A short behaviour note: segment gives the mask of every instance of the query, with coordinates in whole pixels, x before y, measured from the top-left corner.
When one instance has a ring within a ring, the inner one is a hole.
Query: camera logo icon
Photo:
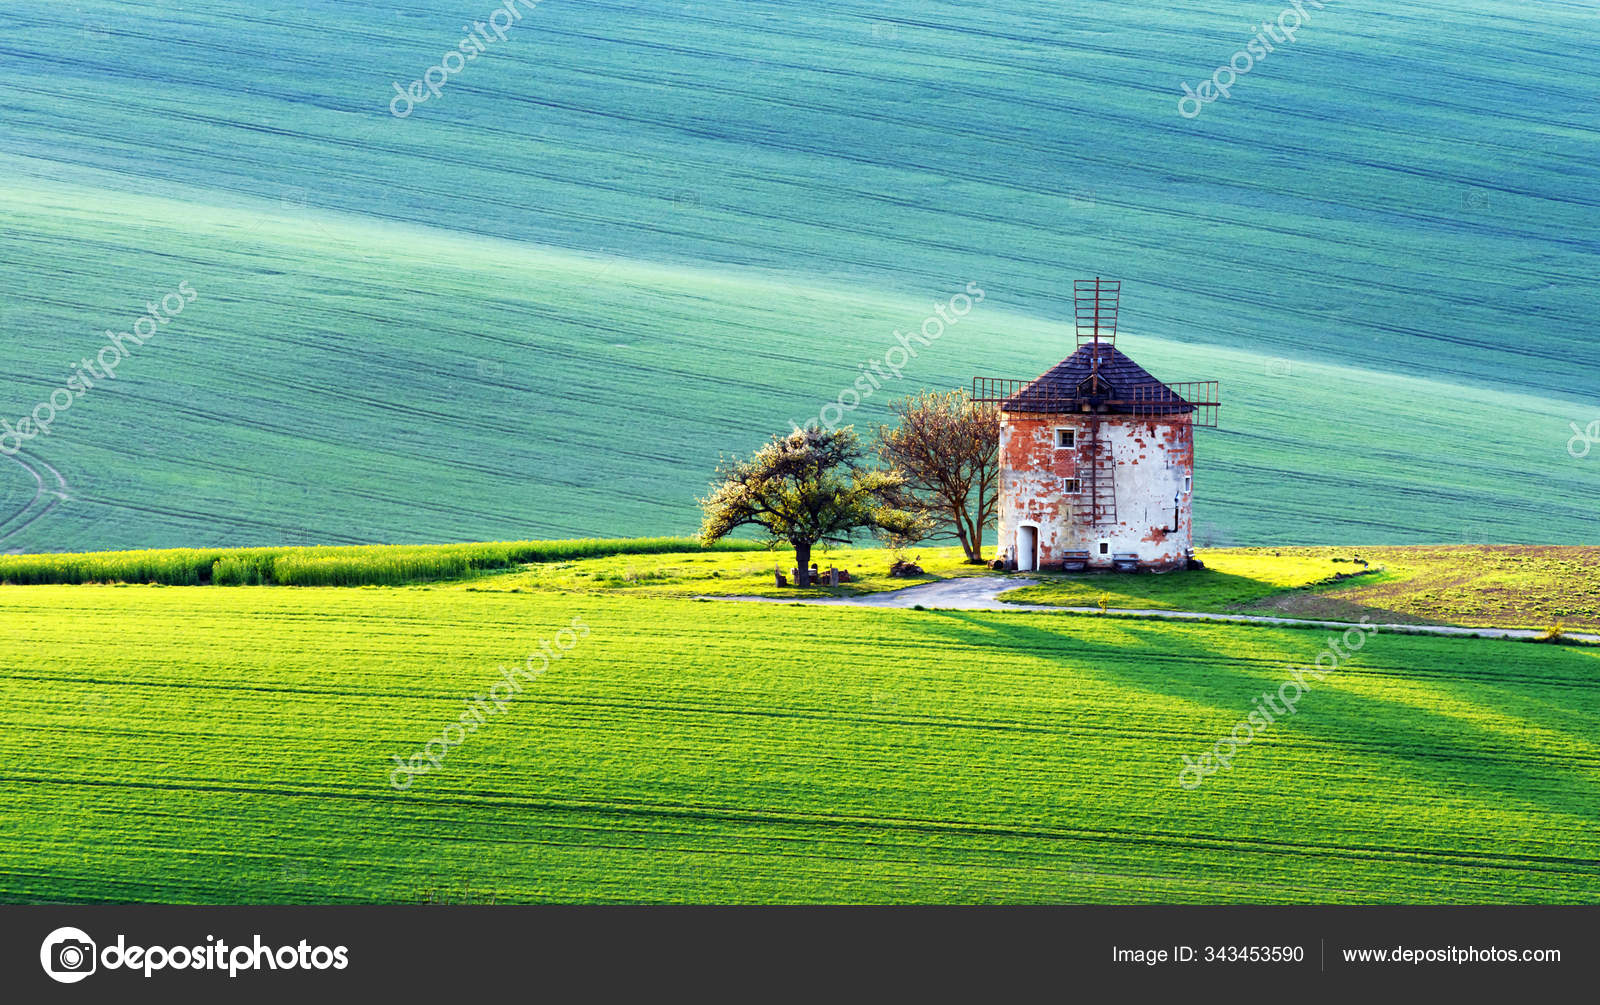
[[[41,962],[44,970],[54,980],[61,983],[75,983],[95,972],[97,956],[96,945],[86,933],[77,928],[65,927],[56,930],[46,937],[41,948]]]

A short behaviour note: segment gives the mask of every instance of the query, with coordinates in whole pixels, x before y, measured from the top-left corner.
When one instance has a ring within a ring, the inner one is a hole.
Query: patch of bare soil
[[[1428,619],[1411,613],[1373,605],[1337,596],[1309,591],[1303,591],[1264,599],[1253,604],[1242,606],[1239,610],[1254,613],[1317,620],[1360,622],[1365,617],[1378,624],[1443,625],[1449,622]]]

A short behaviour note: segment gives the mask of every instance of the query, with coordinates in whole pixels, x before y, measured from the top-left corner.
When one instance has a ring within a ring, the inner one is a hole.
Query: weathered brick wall
[[[1111,417],[1101,420],[1100,435],[1110,443],[1115,464],[1116,523],[1097,526],[1076,518],[1091,505],[1087,482],[1090,460],[1083,447],[1088,438],[1088,416],[1002,415],[999,530],[1001,554],[1017,546],[1019,527],[1037,525],[1041,566],[1059,566],[1066,551],[1089,551],[1093,565],[1109,566],[1117,554],[1138,554],[1142,567],[1169,568],[1183,564],[1192,552],[1191,492],[1184,492],[1185,478],[1193,478],[1193,427],[1186,421],[1156,421]],[[1056,429],[1064,427],[1076,428],[1079,446],[1070,450],[1056,447]],[[1084,483],[1081,496],[1066,495],[1064,479],[1077,478]],[[1109,541],[1109,555],[1098,554],[1101,541]],[[1179,497],[1174,525],[1174,496]]]

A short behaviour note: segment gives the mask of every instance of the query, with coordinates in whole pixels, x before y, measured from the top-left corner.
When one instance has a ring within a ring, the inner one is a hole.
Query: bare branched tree
[[[898,426],[880,426],[877,435],[877,455],[902,481],[891,498],[895,506],[927,517],[935,527],[929,538],[957,539],[970,563],[982,563],[983,532],[994,523],[998,511],[999,417],[996,407],[976,404],[964,391],[926,392],[891,403],[890,408],[900,419]]]

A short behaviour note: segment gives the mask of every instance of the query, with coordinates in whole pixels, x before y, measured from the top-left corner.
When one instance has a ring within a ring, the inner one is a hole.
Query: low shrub
[[[654,554],[703,550],[696,539],[677,537],[625,539],[590,539],[432,545],[396,545],[223,549],[176,549],[123,552],[0,556],[0,584],[27,585],[113,583],[175,585],[389,586],[449,579],[526,564],[627,554]],[[741,551],[762,549],[758,542],[724,540],[705,550]]]

